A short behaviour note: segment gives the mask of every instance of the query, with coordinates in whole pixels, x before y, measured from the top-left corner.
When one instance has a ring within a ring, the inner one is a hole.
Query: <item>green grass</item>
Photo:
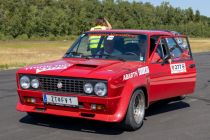
[[[198,39],[200,38],[191,38],[190,41],[191,47],[193,52],[205,52],[210,51],[210,38],[202,39],[203,38]]]
[[[27,65],[44,62],[61,58],[73,42],[69,40],[67,41],[0,41],[0,69],[4,69],[21,67]]]

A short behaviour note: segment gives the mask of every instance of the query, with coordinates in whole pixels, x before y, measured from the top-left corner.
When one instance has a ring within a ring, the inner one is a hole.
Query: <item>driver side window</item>
[[[165,57],[167,52],[166,49],[166,45],[164,41],[164,39],[161,39],[156,49],[155,48],[157,43],[151,38],[150,43],[150,47],[151,55],[154,51],[154,53],[152,57],[151,63],[159,63],[163,62],[163,58]]]

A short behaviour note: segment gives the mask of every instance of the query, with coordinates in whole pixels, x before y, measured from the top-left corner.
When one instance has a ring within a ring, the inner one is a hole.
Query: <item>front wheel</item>
[[[145,114],[145,96],[143,91],[141,90],[136,90],[133,94],[130,101],[126,115],[123,121],[122,120],[122,125],[126,130],[130,130],[131,131],[136,130],[142,126]]]

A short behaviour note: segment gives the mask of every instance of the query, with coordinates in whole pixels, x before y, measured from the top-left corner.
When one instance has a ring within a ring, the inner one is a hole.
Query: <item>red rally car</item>
[[[19,96],[19,100],[16,107],[18,111],[26,112],[30,115],[45,114],[82,118],[110,122],[115,122],[119,123],[128,130],[135,130],[141,127],[144,119],[145,110],[150,104],[159,100],[180,96],[193,93],[195,87],[196,77],[196,68],[192,55],[189,42],[187,37],[170,31],[154,30],[102,30],[98,31],[91,31],[83,33],[73,44],[63,57],[59,60],[49,62],[25,67],[18,70],[16,75],[17,81],[17,91]]]

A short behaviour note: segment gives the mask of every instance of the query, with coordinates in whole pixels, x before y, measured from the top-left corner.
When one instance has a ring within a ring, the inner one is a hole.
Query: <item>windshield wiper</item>
[[[71,58],[73,56],[79,57],[82,57],[83,55],[83,53],[73,51],[71,52],[72,51],[68,52],[65,54],[65,57],[69,57],[69,54],[71,54]]]
[[[123,58],[119,56],[109,55],[108,58],[111,58],[109,57],[114,58],[118,58],[116,59],[124,62],[127,61]]]
[[[117,58],[117,60],[124,61],[122,62],[126,61],[126,60],[119,56],[117,56],[106,54],[97,54],[95,55],[83,55],[83,57],[87,59],[91,58],[95,58],[93,57],[98,56],[99,58],[103,56],[105,56],[107,58]]]

